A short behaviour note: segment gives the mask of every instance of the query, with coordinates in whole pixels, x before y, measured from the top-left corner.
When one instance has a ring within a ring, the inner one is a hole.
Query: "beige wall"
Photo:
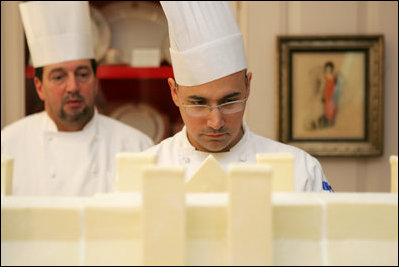
[[[328,179],[336,191],[378,191],[386,192],[390,190],[390,171],[388,157],[393,154],[398,154],[398,52],[398,2],[358,2],[354,1],[342,2],[330,1],[326,2],[318,1],[313,2],[303,1],[268,1],[266,2],[241,2],[240,26],[244,34],[248,60],[249,70],[254,73],[251,96],[246,114],[246,120],[253,131],[261,135],[274,139],[276,138],[276,35],[299,34],[384,34],[385,40],[384,93],[384,152],[382,157],[364,158],[319,158]]]
[[[240,26],[243,32],[247,53],[249,68],[254,74],[251,98],[245,116],[248,123],[254,132],[270,138],[275,138],[276,126],[275,114],[276,108],[276,65],[275,40],[277,34],[365,34],[382,33],[385,37],[384,117],[384,153],[382,157],[365,159],[361,158],[349,158],[319,159],[330,182],[337,191],[389,191],[389,168],[388,157],[393,154],[398,155],[398,77],[398,2],[357,2],[353,1],[345,2],[315,2],[297,1],[293,2],[275,1],[266,2],[243,2],[235,3]],[[1,114],[1,128],[24,115],[24,107],[23,33],[16,2],[1,1],[1,8]]]
[[[24,116],[25,112],[25,97],[24,60],[24,39],[23,30],[18,8],[19,1],[1,1],[1,128],[15,121]]]

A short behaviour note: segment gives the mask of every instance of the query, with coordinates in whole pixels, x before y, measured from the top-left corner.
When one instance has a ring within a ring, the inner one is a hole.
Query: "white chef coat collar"
[[[241,138],[240,140],[235,146],[231,148],[229,152],[235,152],[241,150],[243,149],[241,148],[245,148],[245,144],[247,139],[250,134],[250,132],[246,122],[244,121],[243,120],[242,127],[243,125],[244,134]],[[185,124],[182,130],[182,131],[182,132],[184,140],[184,145],[183,149],[186,153],[189,152],[202,152],[197,150],[196,149],[190,142],[187,136],[187,130]],[[221,152],[219,153],[214,153],[216,154],[229,153],[227,152]],[[202,153],[206,153],[209,154],[209,152],[204,152]]]
[[[57,127],[55,123],[50,117],[46,111],[42,111],[44,112],[43,121],[43,126],[44,132],[55,133],[60,132]],[[98,112],[96,108],[94,110],[94,114],[91,120],[86,124],[82,130],[82,131],[86,131],[92,129],[93,129],[96,127],[98,119]]]
[[[244,133],[243,135],[239,141],[235,146],[230,149],[230,152],[234,152],[241,151],[243,152],[247,146],[246,146],[248,138],[249,138],[250,132],[249,128],[246,122],[244,120],[242,124]]]

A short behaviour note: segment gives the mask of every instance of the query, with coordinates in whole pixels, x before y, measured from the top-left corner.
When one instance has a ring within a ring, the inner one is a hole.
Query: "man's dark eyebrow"
[[[202,100],[202,101],[206,100],[206,98],[195,95],[188,96],[188,98],[192,100],[198,100],[196,101]]]
[[[239,92],[234,92],[232,93],[231,93],[227,95],[222,97],[220,100],[224,100],[239,96],[240,95],[242,94]],[[192,95],[188,97],[189,99],[199,101],[204,101],[208,100],[206,98],[195,95]]]
[[[65,70],[61,68],[54,68],[56,69],[52,69],[49,73],[48,75],[50,76],[52,74],[56,72],[63,71]]]
[[[85,65],[86,66],[80,66],[74,71],[85,70],[90,70],[90,67]]]
[[[222,98],[222,100],[233,98],[241,95],[241,92],[234,92],[232,93],[227,95]]]
[[[48,75],[50,76],[52,74],[56,72],[62,71],[64,72],[66,71],[62,68],[54,68],[56,69],[52,69],[49,73]],[[85,70],[87,70],[85,69],[90,70],[90,67],[88,66],[80,66],[74,71],[78,71],[83,69]]]

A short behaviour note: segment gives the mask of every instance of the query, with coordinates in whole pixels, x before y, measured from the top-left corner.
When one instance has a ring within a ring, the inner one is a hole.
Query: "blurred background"
[[[329,181],[335,191],[358,192],[390,192],[390,177],[389,156],[398,154],[398,2],[394,1],[255,1],[232,1],[231,6],[244,37],[249,71],[253,72],[251,94],[244,117],[252,131],[260,135],[276,140],[278,136],[277,131],[277,57],[276,40],[278,35],[352,35],[383,34],[385,43],[384,49],[383,96],[383,156],[365,157],[317,157],[320,162]],[[166,20],[158,1],[90,1],[92,25],[95,44],[96,58],[99,62],[98,75],[100,82],[100,93],[97,100],[97,105],[99,112],[115,118],[142,130],[158,142],[180,130],[182,125],[178,110],[172,102],[166,78],[173,76],[168,48],[169,44]],[[18,8],[19,1],[1,1],[1,128],[29,114],[42,110],[43,106],[36,94],[33,84],[33,71]]]

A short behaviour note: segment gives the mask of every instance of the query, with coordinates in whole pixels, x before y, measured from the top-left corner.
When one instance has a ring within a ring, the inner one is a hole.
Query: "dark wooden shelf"
[[[97,77],[100,79],[166,79],[173,76],[173,70],[171,66],[151,67],[133,67],[126,65],[100,65],[97,69]],[[26,66],[26,78],[34,78],[34,68],[30,66]]]

